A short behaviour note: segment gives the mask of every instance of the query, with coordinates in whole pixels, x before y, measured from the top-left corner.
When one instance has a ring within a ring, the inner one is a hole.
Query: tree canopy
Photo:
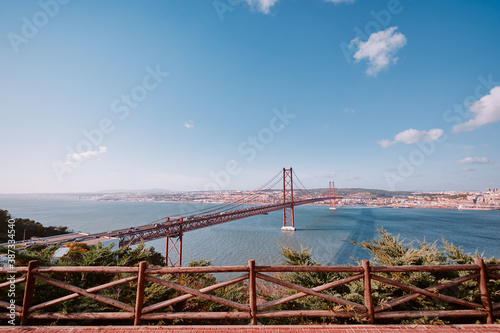
[[[67,227],[63,226],[53,226],[45,227],[40,222],[36,222],[33,220],[22,218],[12,218],[11,214],[6,210],[0,209],[0,243],[6,243],[9,239],[8,237],[9,221],[14,219],[14,240],[19,241],[24,239],[29,239],[32,237],[47,237],[74,232]]]

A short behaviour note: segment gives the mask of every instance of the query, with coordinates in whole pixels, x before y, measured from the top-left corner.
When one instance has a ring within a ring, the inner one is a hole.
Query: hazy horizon
[[[166,192],[175,193],[198,192],[207,192],[230,191],[255,191],[255,189],[234,189],[212,190],[181,190],[159,189],[103,189],[105,190],[100,190],[81,192],[75,191],[77,192],[22,192],[0,193],[0,195],[32,195],[49,194],[62,195],[69,194],[67,195],[88,194],[102,194],[125,193],[153,193],[157,192],[159,193]],[[401,192],[427,193],[446,192],[481,192],[487,189],[465,190],[443,190],[435,191],[415,190],[411,191],[407,190],[388,190],[376,188],[352,187],[342,187],[335,190],[373,190],[378,191]],[[307,189],[309,190],[328,190],[328,187],[318,188]],[[274,188],[270,190],[277,191],[283,190],[283,189]]]

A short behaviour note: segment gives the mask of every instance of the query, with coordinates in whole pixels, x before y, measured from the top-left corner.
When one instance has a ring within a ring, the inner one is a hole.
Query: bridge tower
[[[335,192],[334,181],[330,181],[329,184],[329,196],[334,198],[335,196]],[[335,201],[335,199],[330,199],[330,210],[336,210]]]
[[[290,206],[283,209],[283,225],[281,230],[286,231],[295,231],[294,222],[294,211],[293,188],[293,172],[291,167],[288,169],[283,168],[283,204],[290,202]]]
[[[179,221],[179,229],[177,235],[173,236],[166,236],[165,253],[165,266],[178,267],[182,267],[182,238],[183,234],[182,225],[183,220],[182,217]],[[167,222],[169,222],[169,218],[167,218]]]

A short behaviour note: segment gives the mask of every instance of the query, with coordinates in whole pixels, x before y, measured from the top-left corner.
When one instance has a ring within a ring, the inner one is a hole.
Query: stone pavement
[[[337,325],[323,326],[314,325],[310,326],[28,326],[22,327],[4,326],[0,326],[0,333],[112,333],[193,333],[305,333],[500,333],[500,325],[454,325],[448,326],[418,325]]]

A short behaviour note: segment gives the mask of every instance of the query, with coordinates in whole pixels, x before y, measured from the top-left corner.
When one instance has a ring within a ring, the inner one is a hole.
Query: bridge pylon
[[[330,199],[330,210],[336,210],[336,203],[334,198],[335,196],[335,192],[334,181],[330,181],[329,184],[329,196],[333,198],[334,199]]]
[[[166,236],[165,259],[165,266],[178,267],[182,267],[182,238],[183,234],[182,227],[182,217],[180,220],[181,224],[179,224],[179,233],[175,236]]]
[[[290,205],[283,209],[283,225],[281,230],[286,231],[295,231],[294,222],[294,210],[293,187],[293,171],[291,167],[289,169],[283,168],[283,204],[290,202]]]

